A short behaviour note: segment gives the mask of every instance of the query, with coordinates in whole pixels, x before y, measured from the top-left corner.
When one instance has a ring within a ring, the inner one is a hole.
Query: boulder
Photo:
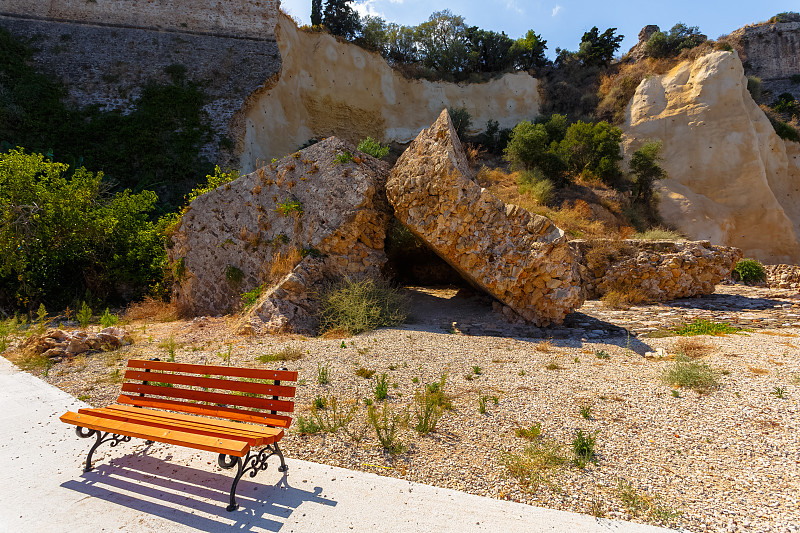
[[[679,64],[666,74],[649,76],[641,82],[627,110],[623,148],[627,159],[647,140],[660,140],[662,144],[662,165],[668,176],[656,184],[661,197],[659,211],[662,218],[692,239],[708,240],[717,244],[741,248],[746,256],[771,264],[800,262],[800,144],[780,139],[769,120],[750,95],[742,63],[734,52],[718,51]]]
[[[517,206],[503,203],[475,182],[446,109],[431,127],[422,131],[397,162],[387,183],[387,195],[397,218],[470,283],[496,298],[516,314],[539,326],[562,323],[565,315],[581,305],[583,298],[577,261],[567,242],[563,232],[544,217],[532,214]]]
[[[742,252],[739,248],[711,245],[709,241],[689,241],[685,242],[626,240],[603,240],[587,241],[577,240],[570,242],[581,260],[581,274],[587,298],[600,298],[610,290],[633,286],[643,292],[650,301],[666,301],[678,298],[692,297],[714,293],[715,285],[730,278],[734,266],[742,257]]]
[[[326,281],[346,277],[354,278],[379,276],[386,262],[384,243],[390,212],[384,191],[389,169],[387,164],[360,152],[343,140],[329,138],[194,199],[173,235],[169,256],[180,272],[173,294],[179,310],[184,314],[211,315],[237,310],[242,306],[242,293],[255,291],[261,295],[253,306],[252,326],[258,331],[291,330],[300,333],[315,332],[315,294]]]

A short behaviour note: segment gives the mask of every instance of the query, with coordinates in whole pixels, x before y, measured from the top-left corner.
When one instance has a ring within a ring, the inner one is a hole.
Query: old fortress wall
[[[97,105],[104,109],[127,110],[147,82],[168,83],[170,79],[165,70],[168,66],[178,64],[186,67],[188,80],[201,82],[210,100],[204,107],[217,136],[203,151],[212,160],[235,164],[234,155],[220,148],[219,141],[224,138],[236,139],[242,136],[236,116],[249,96],[280,70],[281,60],[275,36],[280,0],[227,0],[201,1],[177,0],[0,0],[0,27],[29,43],[35,50],[33,60],[46,71],[62,79],[68,88],[70,98],[81,106]]]
[[[275,28],[280,0],[219,0],[203,2],[191,0],[4,0],[0,4],[0,12],[4,15],[64,22],[87,23],[124,27],[210,34],[274,40]]]

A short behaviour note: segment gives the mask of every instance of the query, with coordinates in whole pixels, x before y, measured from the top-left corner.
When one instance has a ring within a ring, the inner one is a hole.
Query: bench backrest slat
[[[209,365],[204,365],[130,359],[118,403],[147,407],[253,422],[287,428],[291,422],[291,418],[277,413],[293,413],[296,388],[292,385],[297,379],[297,371],[271,370]]]
[[[128,368],[137,368],[155,370],[170,372],[178,372],[202,375],[210,375],[234,377],[268,380],[275,380],[296,382],[298,375],[297,371],[276,370],[258,369],[212,365],[205,365],[131,359],[128,362]]]
[[[274,415],[270,413],[260,413],[253,411],[213,405],[195,404],[180,401],[133,396],[122,394],[116,401],[121,404],[151,408],[169,410],[212,417],[223,418],[244,422],[264,424],[276,427],[288,428],[291,423],[292,417],[281,415]]]
[[[210,389],[214,389],[245,393],[290,398],[295,396],[295,387],[276,385],[269,385],[261,383],[196,376],[158,372],[147,372],[135,370],[127,370],[124,376],[126,380],[133,380],[165,383]]]

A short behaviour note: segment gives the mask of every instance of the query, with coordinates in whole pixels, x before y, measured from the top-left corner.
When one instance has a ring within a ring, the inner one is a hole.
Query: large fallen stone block
[[[565,315],[581,305],[583,299],[577,260],[567,243],[563,232],[544,217],[533,215],[520,207],[504,203],[479,186],[472,178],[465,156],[446,109],[431,127],[422,131],[396,163],[387,185],[387,195],[398,219],[472,284],[490,294],[526,320],[540,326],[561,322]]]
[[[715,285],[730,277],[735,264],[743,257],[740,248],[711,245],[709,241],[688,241],[684,242],[625,240],[597,240],[593,241],[575,241],[571,243],[580,257],[583,283],[588,298],[598,298],[610,291],[634,287],[652,301],[662,301],[710,294],[714,292]]]
[[[174,299],[183,314],[217,314],[237,310],[242,306],[242,293],[260,289],[261,296],[253,308],[259,319],[276,329],[309,333],[314,331],[314,296],[319,284],[330,278],[378,276],[386,261],[383,248],[390,211],[384,192],[389,169],[387,164],[354,150],[350,145],[336,138],[330,138],[196,198],[183,217],[173,237],[169,256],[181,274],[175,286]]]

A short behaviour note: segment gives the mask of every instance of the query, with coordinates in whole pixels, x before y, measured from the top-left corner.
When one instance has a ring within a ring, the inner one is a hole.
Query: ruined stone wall
[[[800,288],[800,266],[796,265],[791,265],[781,264],[779,265],[764,265],[766,272],[768,285],[773,288],[790,289],[796,289]]]
[[[708,241],[683,242],[626,240],[622,241],[589,241],[577,240],[570,243],[580,260],[582,282],[587,298],[598,298],[613,289],[634,288],[641,290],[653,301],[664,301],[713,293],[715,285],[730,277],[733,268],[743,253],[737,248],[711,245]]]
[[[799,22],[781,23],[746,26],[731,33],[730,37],[732,41],[736,43],[748,74],[754,75],[766,80],[788,78],[793,75],[800,74],[800,21]]]

